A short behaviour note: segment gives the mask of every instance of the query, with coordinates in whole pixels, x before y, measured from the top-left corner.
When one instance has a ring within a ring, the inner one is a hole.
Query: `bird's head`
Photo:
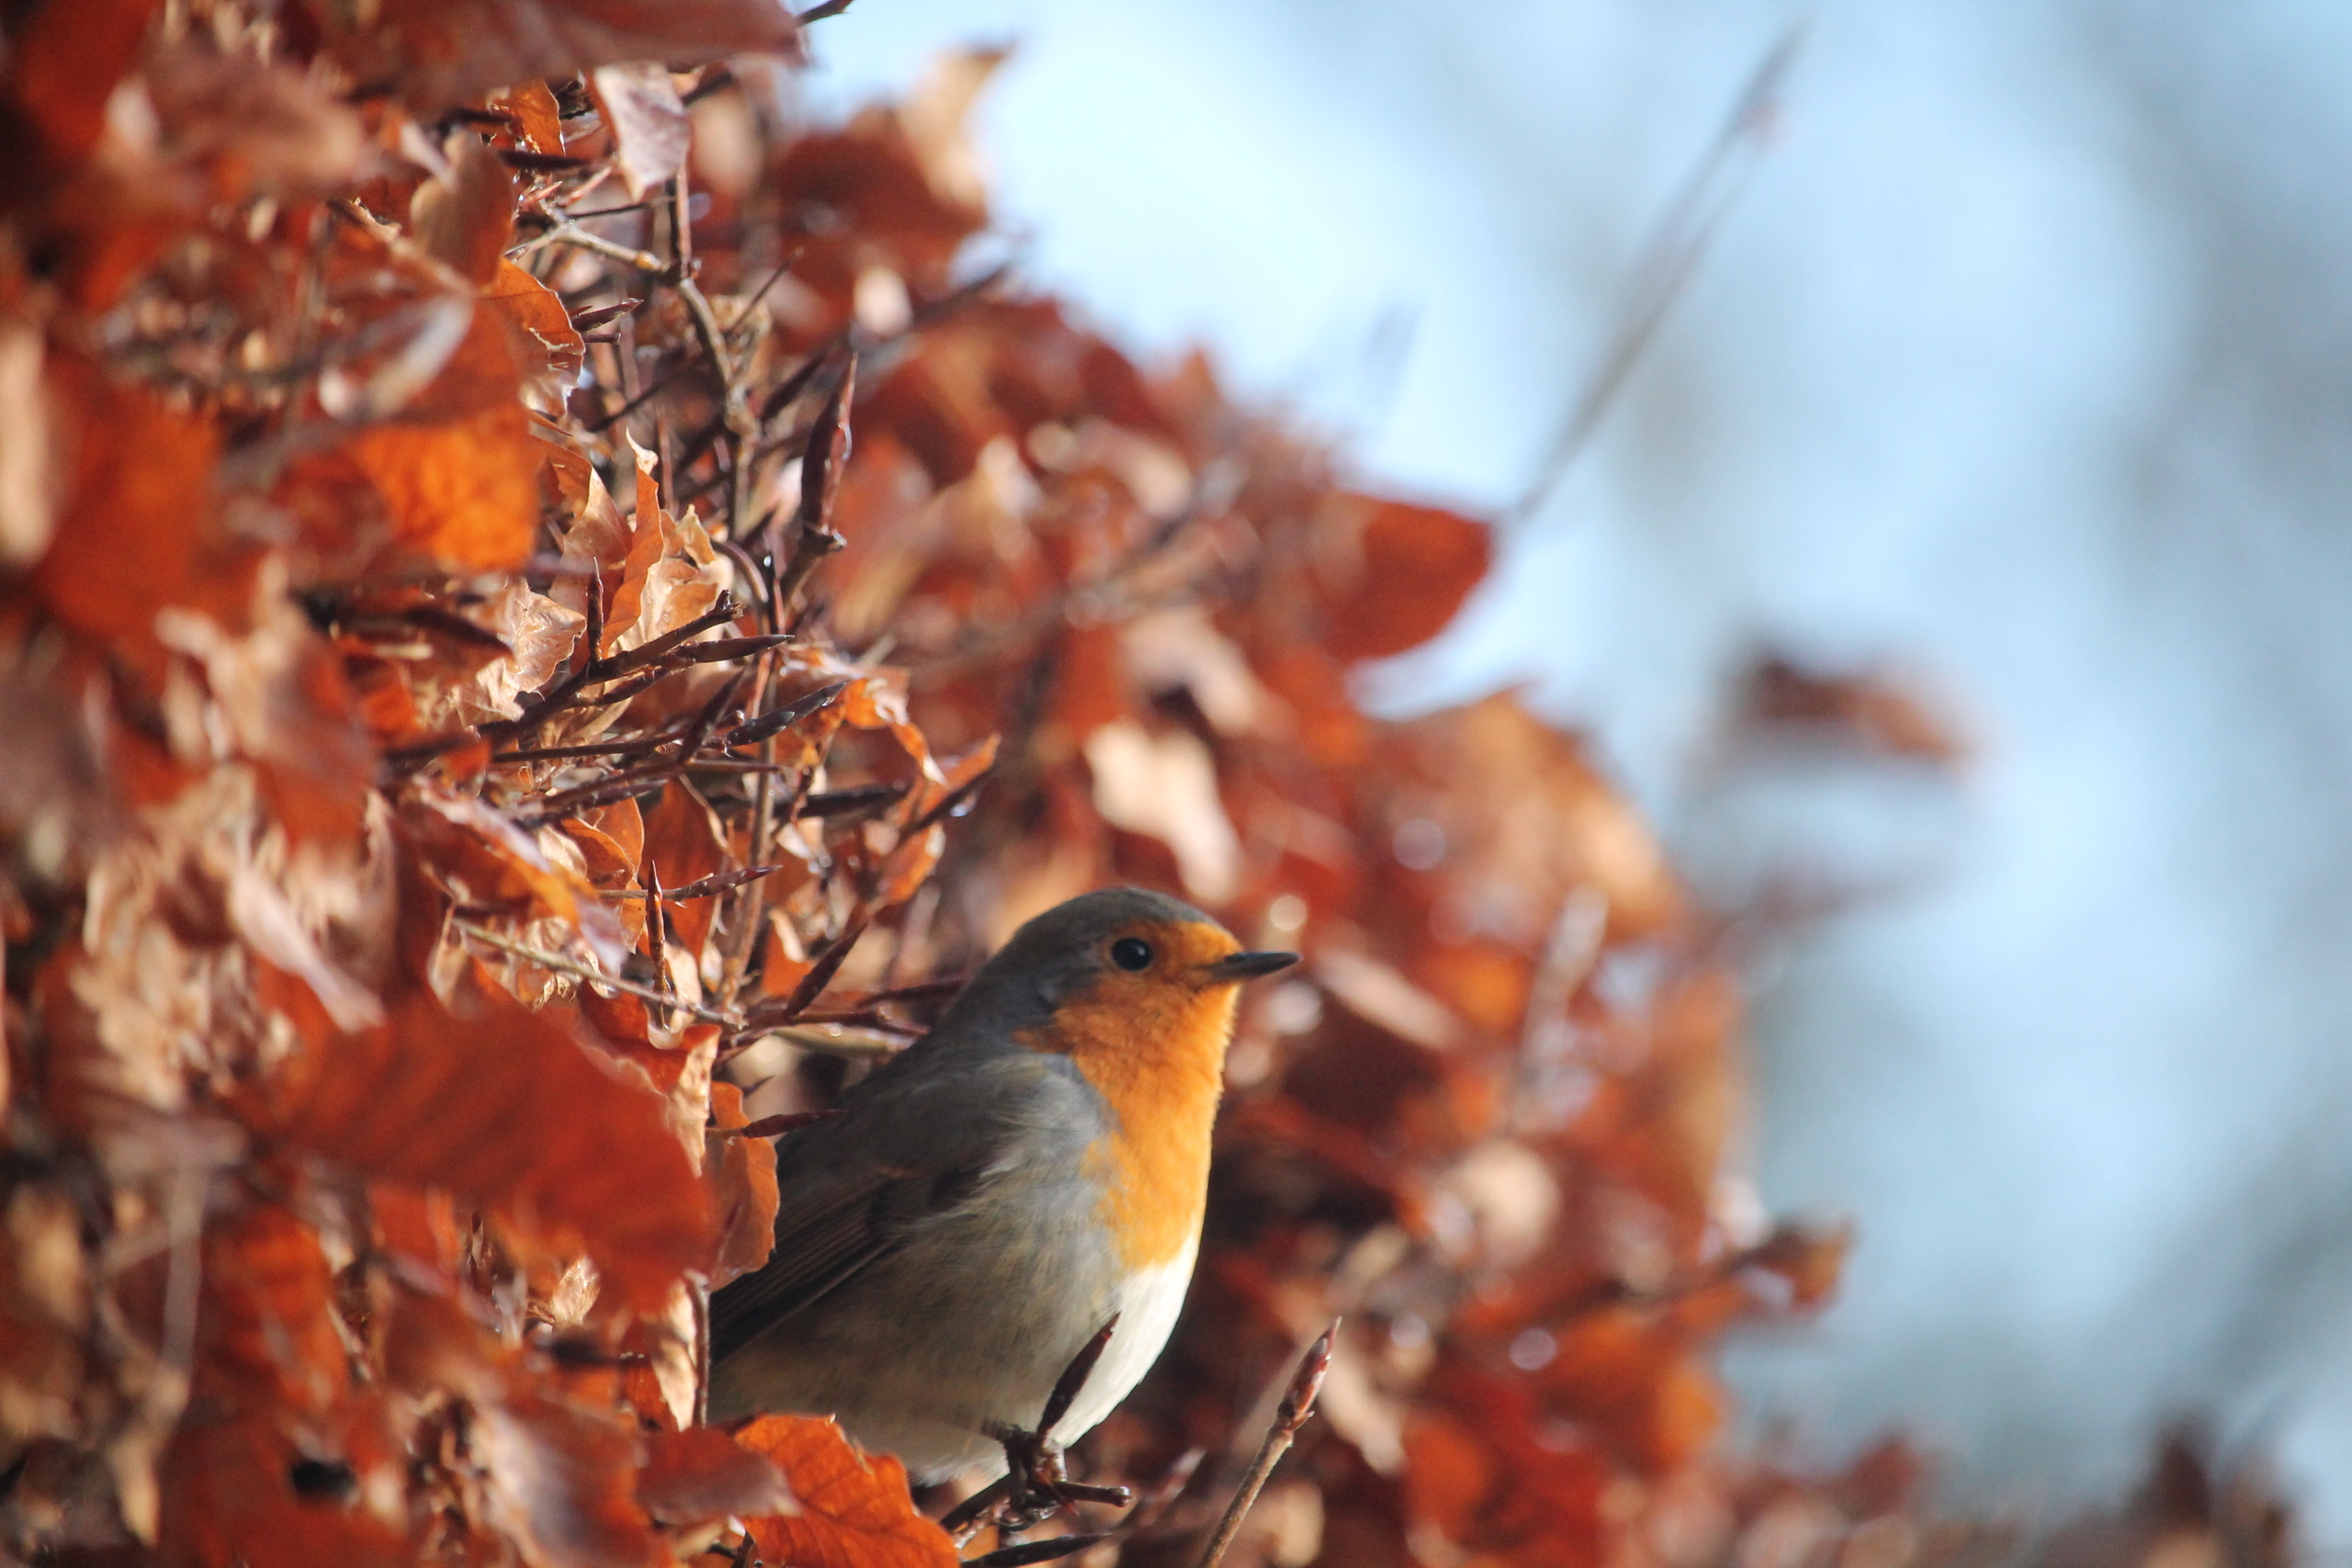
[[[1072,1055],[1085,1066],[1091,1056],[1189,1057],[1221,1065],[1241,983],[1281,970],[1298,961],[1295,953],[1246,951],[1218,922],[1172,897],[1134,888],[1111,888],[1075,897],[1027,922],[983,968],[972,989],[1019,998],[1030,1018],[1019,1033],[1034,1048]]]

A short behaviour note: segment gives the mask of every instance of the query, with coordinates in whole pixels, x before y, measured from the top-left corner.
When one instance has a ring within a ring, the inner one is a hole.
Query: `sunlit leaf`
[[[743,1448],[770,1459],[784,1473],[801,1506],[798,1515],[753,1518],[749,1526],[761,1555],[769,1562],[796,1564],[799,1568],[944,1568],[957,1561],[954,1544],[937,1526],[913,1510],[902,1465],[888,1456],[865,1456],[848,1441],[831,1421],[816,1416],[759,1416],[734,1435]]]

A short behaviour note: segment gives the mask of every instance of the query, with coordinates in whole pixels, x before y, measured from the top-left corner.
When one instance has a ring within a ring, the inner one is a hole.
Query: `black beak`
[[[1286,952],[1238,952],[1204,965],[1206,974],[1216,983],[1239,983],[1270,975],[1291,966],[1300,961],[1297,953]]]

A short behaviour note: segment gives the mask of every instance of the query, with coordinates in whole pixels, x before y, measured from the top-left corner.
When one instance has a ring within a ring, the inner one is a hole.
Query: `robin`
[[[778,1145],[780,1204],[771,1260],[711,1298],[710,1416],[722,1420],[767,1411],[831,1414],[864,1446],[899,1455],[920,1480],[938,1481],[966,1468],[1002,1468],[1007,1432],[1060,1448],[1089,1430],[1125,1397],[1158,1357],[1180,1314],[1201,1235],[1214,1120],[1240,984],[1295,964],[1295,953],[1246,951],[1216,921],[1170,897],[1125,887],[1083,894],[1029,921],[982,967],[929,1034],[845,1092],[837,1117],[789,1134]],[[1051,1431],[1035,1431],[1058,1378],[1114,1318],[1099,1359]]]

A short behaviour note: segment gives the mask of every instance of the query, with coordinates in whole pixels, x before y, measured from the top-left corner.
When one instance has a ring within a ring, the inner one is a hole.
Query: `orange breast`
[[[1141,1269],[1171,1261],[1198,1235],[1204,1213],[1212,1131],[1238,998],[1236,987],[1172,983],[1110,984],[1064,1005],[1049,1028],[1022,1036],[1024,1044],[1069,1055],[1080,1072],[1116,1112],[1116,1128],[1097,1139],[1087,1156],[1102,1191],[1097,1213],[1114,1239],[1123,1267]],[[1216,931],[1226,952],[1232,940]]]

